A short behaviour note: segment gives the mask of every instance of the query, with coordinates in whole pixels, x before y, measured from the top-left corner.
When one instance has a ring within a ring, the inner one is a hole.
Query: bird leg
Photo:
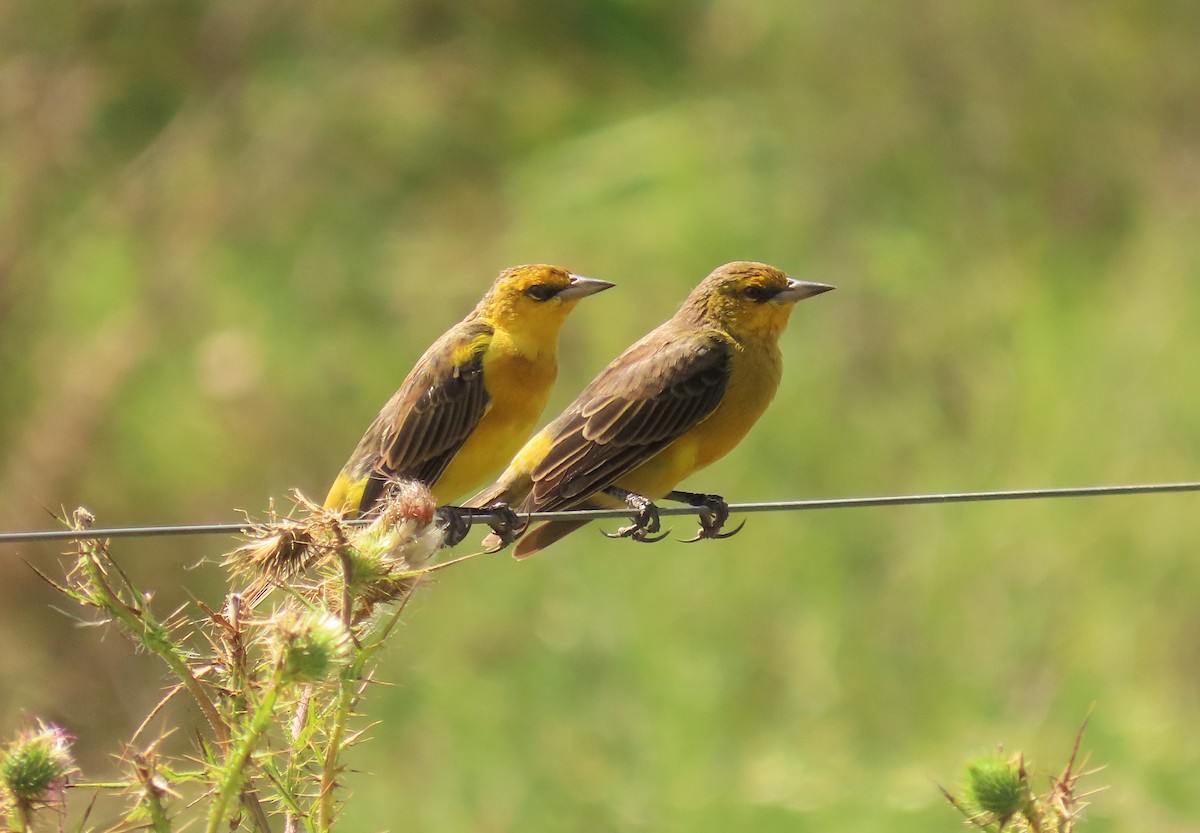
[[[745,520],[730,532],[720,532],[729,517],[729,506],[720,495],[688,492],[676,490],[668,493],[665,498],[670,500],[687,504],[700,509],[699,516],[700,528],[695,536],[681,542],[692,543],[706,539],[722,539],[731,537],[739,532],[745,525]]]
[[[498,501],[484,507],[484,510],[490,512],[494,518],[488,523],[499,545],[496,549],[502,549],[513,543],[525,530],[528,525],[528,521],[523,519],[506,502]]]
[[[619,529],[614,533],[603,533],[609,538],[626,538],[645,543],[661,541],[670,533],[669,529],[660,535],[653,535],[661,529],[657,506],[648,498],[613,485],[603,490],[605,494],[622,500],[635,512],[632,523]]]
[[[435,514],[435,519],[444,532],[444,546],[452,547],[464,540],[472,525],[474,515],[487,513],[493,515],[488,524],[497,538],[502,543],[500,548],[509,545],[523,531],[526,525],[514,510],[505,503],[497,502],[486,507],[479,509],[449,505],[438,507]]]
[[[453,547],[464,540],[472,525],[470,510],[458,506],[446,505],[437,508],[435,512],[435,522],[443,533],[443,547]]]

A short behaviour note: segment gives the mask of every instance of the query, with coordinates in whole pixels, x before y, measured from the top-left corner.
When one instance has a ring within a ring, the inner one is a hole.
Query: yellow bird
[[[648,542],[659,528],[655,499],[664,498],[689,504],[700,509],[701,529],[693,540],[731,536],[720,531],[728,515],[728,507],[719,495],[678,491],[675,484],[725,455],[739,443],[772,400],[781,378],[782,364],[778,343],[796,301],[834,289],[828,285],[792,279],[775,267],[753,262],[733,262],[717,268],[698,285],[673,317],[634,344],[605,368],[561,415],[534,436],[517,454],[497,482],[467,502],[470,507],[510,506],[520,513],[627,506],[635,511],[635,521],[616,535]],[[513,556],[521,558],[534,554],[587,522],[567,520],[541,523],[518,541]],[[506,542],[494,534],[485,543],[494,550]]]
[[[438,504],[448,503],[496,474],[532,432],[548,398],[557,374],[557,346],[560,327],[580,299],[614,286],[608,281],[578,276],[554,265],[524,265],[503,270],[472,312],[441,336],[423,355],[365,433],[326,496],[325,506],[353,516],[368,513],[378,503],[389,481],[413,478],[430,487]]]

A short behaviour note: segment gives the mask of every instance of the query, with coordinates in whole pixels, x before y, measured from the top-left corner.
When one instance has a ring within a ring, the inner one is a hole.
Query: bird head
[[[774,267],[758,262],[732,262],[717,268],[699,284],[684,303],[683,310],[688,314],[699,317],[702,322],[719,328],[738,339],[752,338],[777,339],[785,327],[796,301],[834,289],[829,285],[793,279]]]
[[[608,281],[576,275],[556,266],[538,264],[511,267],[501,273],[481,303],[481,307],[488,316],[503,321],[509,328],[532,329],[543,332],[556,331],[579,300],[616,285]]]

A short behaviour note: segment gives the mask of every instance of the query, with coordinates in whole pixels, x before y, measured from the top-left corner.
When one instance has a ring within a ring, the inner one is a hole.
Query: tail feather
[[[505,499],[508,488],[506,484],[502,481],[497,481],[468,500],[464,501],[460,505],[466,508],[482,508]]]

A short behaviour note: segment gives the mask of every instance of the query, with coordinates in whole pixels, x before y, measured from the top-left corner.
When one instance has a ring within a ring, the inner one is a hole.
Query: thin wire
[[[1039,499],[1195,492],[1200,491],[1200,482],[1171,483],[946,493],[759,502],[729,504],[730,513],[747,513],[981,502]],[[251,522],[109,528],[48,530],[0,533],[0,544],[45,541],[246,533],[259,526]],[[532,513],[526,517],[531,521],[572,520],[591,520],[629,517],[630,509],[592,509]],[[662,506],[657,508],[661,516],[694,515],[698,508],[689,506]],[[494,513],[484,510],[465,510],[474,522],[488,522],[499,519]],[[370,522],[360,519],[345,522],[350,525],[362,525]]]

